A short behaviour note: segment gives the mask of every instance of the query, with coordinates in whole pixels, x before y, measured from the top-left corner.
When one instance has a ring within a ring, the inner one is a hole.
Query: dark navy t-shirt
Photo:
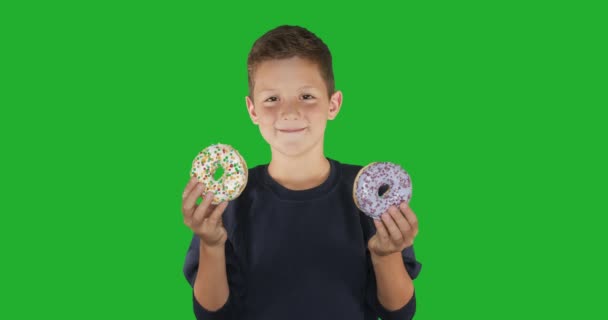
[[[352,194],[354,180],[361,166],[343,164],[329,158],[331,166],[329,177],[320,185],[309,190],[296,191],[285,188],[272,179],[268,172],[268,165],[261,165],[249,170],[249,176],[246,188],[238,198],[230,202],[223,215],[223,223],[229,235],[225,247],[229,293],[228,302],[217,311],[205,310],[192,295],[194,312],[197,319],[296,320],[348,319],[353,320],[398,319],[411,319],[415,312],[416,302],[415,293],[411,301],[398,310],[388,311],[377,300],[376,282],[367,242],[375,233],[374,221],[362,213],[355,205]],[[199,239],[195,234],[187,252],[183,271],[192,288],[198,271],[199,251]],[[408,247],[402,253],[408,274],[413,280],[421,270],[421,264],[416,260],[413,247]]]

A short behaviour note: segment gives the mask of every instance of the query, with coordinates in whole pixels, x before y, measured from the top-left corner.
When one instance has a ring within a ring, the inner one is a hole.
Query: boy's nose
[[[286,120],[294,119],[298,119],[300,116],[299,112],[299,108],[294,104],[288,104],[282,111],[281,117]]]

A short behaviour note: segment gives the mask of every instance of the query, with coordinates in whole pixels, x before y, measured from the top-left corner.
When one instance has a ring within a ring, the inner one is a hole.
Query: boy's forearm
[[[391,311],[399,309],[406,305],[412,297],[414,292],[413,282],[406,270],[401,254],[400,252],[384,256],[377,256],[372,253],[371,256],[377,283],[377,295],[380,302],[384,308]]]
[[[210,311],[215,311],[221,308],[227,302],[229,294],[229,290],[226,272],[226,262],[224,246],[212,248],[208,248],[201,243],[198,270],[194,285],[194,294],[197,300],[202,307]]]

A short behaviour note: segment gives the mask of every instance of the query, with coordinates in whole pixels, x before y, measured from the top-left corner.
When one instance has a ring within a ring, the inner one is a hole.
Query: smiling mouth
[[[292,133],[304,131],[307,128],[301,128],[299,129],[279,129],[279,131],[287,133]]]

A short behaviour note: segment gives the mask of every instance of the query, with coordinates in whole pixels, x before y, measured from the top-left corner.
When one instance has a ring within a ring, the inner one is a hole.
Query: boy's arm
[[[372,278],[373,278],[370,294],[370,298],[379,316],[384,320],[408,320],[413,318],[416,310],[416,299],[414,287],[412,280],[416,278],[421,269],[421,264],[416,261],[412,245],[401,252],[382,257],[370,253],[370,259],[373,270]]]
[[[193,309],[196,319],[214,320],[233,319],[235,315],[235,309],[238,304],[235,298],[239,293],[231,291],[238,289],[240,282],[236,260],[231,243],[228,239],[223,247],[211,249],[200,245],[200,239],[194,234],[192,242],[186,256],[186,261],[184,267],[184,274],[192,288],[192,297]],[[232,283],[228,280],[232,278]]]
[[[387,311],[397,311],[404,308],[412,299],[414,292],[414,287],[413,282],[406,270],[401,253],[396,253],[381,257],[371,253],[371,259],[375,274],[377,287],[377,297],[382,307]],[[406,314],[400,316],[399,319],[409,319],[414,316],[412,312],[411,317],[406,317]]]
[[[214,312],[218,311],[221,307],[225,305],[228,299],[229,291],[226,270],[225,246],[210,248],[200,244],[199,255],[199,262],[197,274],[193,288],[194,296],[203,309]]]

